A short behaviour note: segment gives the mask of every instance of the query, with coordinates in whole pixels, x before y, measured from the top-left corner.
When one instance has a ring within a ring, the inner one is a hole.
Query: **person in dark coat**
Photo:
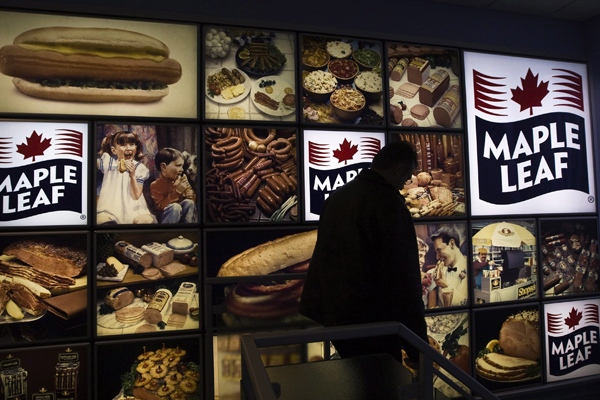
[[[417,239],[412,218],[399,191],[411,176],[416,164],[416,153],[408,142],[392,142],[381,149],[373,159],[370,169],[363,169],[356,178],[334,191],[325,202],[320,216],[317,241],[310,264],[301,300],[300,313],[328,327],[333,326],[382,322],[401,322],[426,342],[428,342],[423,304]],[[402,343],[397,335],[333,341],[338,354],[342,357],[368,354],[389,353],[402,362]],[[405,344],[404,348],[411,363],[417,363],[419,358],[417,349]]]

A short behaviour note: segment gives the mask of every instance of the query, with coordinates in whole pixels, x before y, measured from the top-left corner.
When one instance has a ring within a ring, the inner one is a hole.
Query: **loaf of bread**
[[[106,294],[105,299],[105,304],[109,306],[115,310],[119,310],[133,303],[135,297],[133,292],[126,287],[120,287],[111,290]]]
[[[307,260],[311,258],[316,243],[317,235],[317,230],[304,232],[290,235],[266,242],[254,247],[248,249],[226,261],[221,267],[218,273],[218,277],[227,276],[247,276],[266,275]]]

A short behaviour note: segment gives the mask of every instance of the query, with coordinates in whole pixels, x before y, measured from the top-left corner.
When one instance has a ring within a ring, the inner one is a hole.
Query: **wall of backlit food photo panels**
[[[598,349],[599,268],[597,214],[588,90],[586,64],[481,53],[429,45],[249,27],[131,21],[0,11],[0,91],[0,208],[0,391],[6,398],[65,399],[105,398],[238,399],[241,368],[240,333],[314,325],[297,311],[322,204],[332,192],[355,177],[387,142],[402,140],[412,143],[418,156],[415,172],[400,191],[415,223],[430,345],[493,391],[600,373]],[[261,349],[265,366],[321,360],[333,351],[319,344]],[[279,241],[296,252],[286,266],[246,261]],[[433,386],[450,398],[458,394],[440,379]]]

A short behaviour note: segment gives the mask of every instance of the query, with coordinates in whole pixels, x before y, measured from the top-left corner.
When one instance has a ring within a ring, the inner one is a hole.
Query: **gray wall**
[[[18,1],[0,1],[2,5],[43,10],[129,17],[161,18],[199,22],[224,23],[230,22],[241,25],[322,32],[429,43],[500,51],[517,52],[521,54],[582,59],[586,56],[585,26],[574,22],[496,12],[437,3],[425,0],[374,0],[357,3],[352,1],[329,2],[321,0],[231,0],[227,1],[211,0],[73,0],[50,1],[22,0]]]
[[[237,25],[309,32],[317,32],[437,45],[454,46],[466,49],[571,60],[588,62],[591,87],[592,105],[600,102],[600,39],[600,17],[586,22],[576,22],[484,10],[438,3],[425,0],[371,0],[358,3],[351,1],[328,2],[321,0],[170,0],[78,0],[44,1],[31,0],[9,1],[1,0],[0,7],[26,10],[30,9],[114,17],[154,19]],[[595,133],[600,114],[594,106],[592,121]],[[599,153],[600,144],[595,140],[595,153]]]

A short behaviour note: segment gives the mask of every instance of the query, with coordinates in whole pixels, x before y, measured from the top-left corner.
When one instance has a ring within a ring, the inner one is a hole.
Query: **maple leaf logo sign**
[[[573,307],[569,314],[569,315],[565,320],[565,325],[567,325],[570,329],[574,329],[579,323],[582,318],[582,312],[579,312]]]
[[[530,115],[533,115],[533,107],[537,107],[542,106],[542,101],[549,92],[548,89],[548,85],[549,81],[538,83],[539,74],[534,76],[530,68],[528,71],[525,78],[521,78],[522,88],[517,86],[517,88],[511,90],[513,96],[511,99],[520,105],[520,112],[529,109],[530,111]]]
[[[350,142],[345,138],[343,142],[340,144],[339,149],[333,151],[333,155],[337,158],[339,163],[343,162],[347,165],[348,160],[352,160],[353,156],[357,153],[358,149],[358,145],[352,146]]]
[[[26,140],[27,143],[24,143],[17,145],[17,152],[23,155],[25,159],[32,158],[32,162],[35,162],[35,156],[43,156],[45,151],[51,146],[51,139],[46,138],[42,140],[42,135],[40,135],[34,130],[30,136]]]

